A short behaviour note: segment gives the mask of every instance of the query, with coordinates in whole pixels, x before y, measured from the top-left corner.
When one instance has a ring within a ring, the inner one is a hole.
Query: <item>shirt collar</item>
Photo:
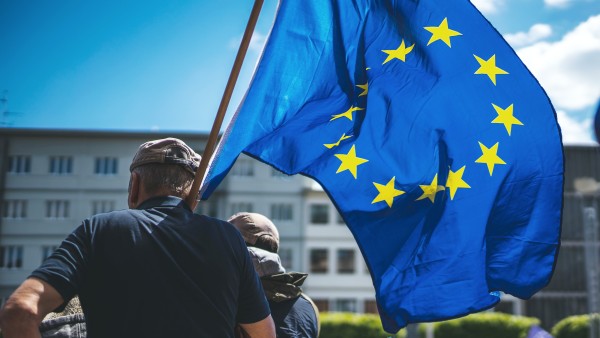
[[[140,204],[134,209],[140,209],[140,210],[152,208],[157,207],[182,207],[191,212],[192,211],[188,205],[180,198],[175,196],[159,196],[155,197],[151,197]]]

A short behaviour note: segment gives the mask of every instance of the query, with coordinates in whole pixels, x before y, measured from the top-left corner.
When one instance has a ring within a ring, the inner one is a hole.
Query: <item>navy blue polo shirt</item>
[[[85,314],[89,337],[233,337],[235,323],[254,323],[269,316],[269,307],[243,240],[237,229],[229,223],[193,213],[181,199],[170,196],[148,199],[137,208],[96,215],[84,221],[31,276],[45,281],[57,289],[66,302],[78,293]]]

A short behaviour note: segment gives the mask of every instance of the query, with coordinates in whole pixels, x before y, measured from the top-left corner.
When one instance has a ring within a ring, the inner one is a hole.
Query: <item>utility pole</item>
[[[579,194],[582,207],[583,215],[584,251],[586,276],[588,308],[590,321],[590,331],[589,338],[600,338],[600,319],[597,314],[600,310],[600,262],[598,249],[600,245],[598,235],[597,203],[600,192],[600,183],[591,177],[579,177],[574,180],[575,191]]]
[[[11,124],[8,120],[9,115],[14,114],[19,114],[19,113],[11,111],[9,111],[8,106],[8,90],[4,90],[2,91],[2,95],[0,98],[0,115],[1,113],[0,122],[0,128],[3,127],[7,127]]]
[[[5,120],[8,113],[8,102],[7,95],[8,91],[6,90],[4,90],[0,99],[1,110],[2,114],[2,119],[0,122],[0,127],[5,126],[6,124]]]
[[[419,324],[409,324],[406,329],[407,331],[407,338],[418,338],[418,330]]]
[[[594,315],[600,311],[600,295],[599,289],[600,287],[598,241],[598,227],[597,212],[595,207],[584,207],[584,225],[585,247],[585,262],[587,274],[588,300],[588,307],[590,315],[590,338],[600,338],[600,322]]]

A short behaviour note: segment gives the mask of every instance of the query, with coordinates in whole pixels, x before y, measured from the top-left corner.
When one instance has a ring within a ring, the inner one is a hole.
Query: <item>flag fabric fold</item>
[[[553,107],[541,86],[499,34],[468,0],[282,0],[271,32],[246,96],[221,140],[201,192],[204,199],[209,197],[242,151],[288,174],[303,174],[321,183],[355,237],[370,271],[384,329],[393,333],[410,323],[443,320],[490,308],[499,301],[499,290],[526,299],[546,285],[551,277],[559,246],[563,180],[563,156],[560,132]]]

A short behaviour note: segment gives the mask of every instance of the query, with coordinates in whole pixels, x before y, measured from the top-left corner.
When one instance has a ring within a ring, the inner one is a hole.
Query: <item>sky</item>
[[[0,104],[0,127],[71,129],[158,131],[210,131],[253,4],[252,0],[224,0],[214,1],[192,0],[123,0],[115,1],[37,0],[30,1],[0,0],[0,98],[5,98],[5,104]],[[600,99],[600,0],[471,0],[474,4],[507,40],[547,92],[556,110],[565,144],[594,144],[593,118]],[[256,29],[229,107],[225,124],[242,99],[275,16],[277,0],[265,0]]]

